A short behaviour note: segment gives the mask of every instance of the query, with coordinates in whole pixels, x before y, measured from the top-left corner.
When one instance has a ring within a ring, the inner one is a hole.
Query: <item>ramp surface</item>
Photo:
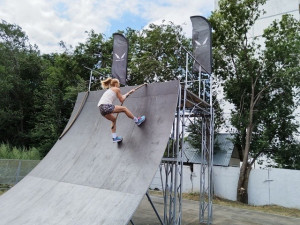
[[[127,118],[125,114],[120,114],[117,123],[117,131],[124,139],[122,144],[112,143],[110,129],[111,123],[100,115],[96,104],[104,91],[91,92],[79,116],[71,128],[62,139],[57,141],[53,148],[34,170],[9,191],[0,197],[0,225],[28,225],[53,224],[88,225],[93,224],[110,225],[127,224],[144,196],[157,170],[164,152],[169,136],[174,118],[177,101],[179,85],[178,81],[150,84],[133,93],[124,103],[135,115],[146,115],[146,121],[139,127],[134,124],[132,120]],[[80,92],[70,120],[74,117],[85,94]],[[122,93],[129,91],[132,87],[121,88]]]

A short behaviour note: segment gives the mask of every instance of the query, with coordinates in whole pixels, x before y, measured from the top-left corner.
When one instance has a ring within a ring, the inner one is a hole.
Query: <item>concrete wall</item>
[[[292,208],[300,208],[300,171],[296,170],[292,170],[280,169],[270,168],[272,169],[260,170],[253,170],[250,175],[249,182],[249,203],[255,205],[261,205],[274,204]]]
[[[272,168],[270,169],[253,169],[250,174],[248,190],[249,198],[249,204],[254,205],[266,205],[273,204],[290,208],[296,208],[300,209],[300,171],[296,170],[278,169]],[[236,201],[236,192],[240,168],[234,167],[221,167],[215,166],[213,169],[214,195],[230,200]],[[187,193],[192,192],[200,192],[200,165],[194,165],[194,172],[192,173],[189,166],[184,166],[183,173],[183,192]],[[158,171],[150,187],[152,189],[158,188],[157,189],[161,190],[160,172]],[[164,170],[162,170],[163,180],[165,177]]]

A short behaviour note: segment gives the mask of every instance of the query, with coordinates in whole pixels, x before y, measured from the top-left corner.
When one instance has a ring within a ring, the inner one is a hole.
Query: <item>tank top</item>
[[[110,89],[108,89],[108,90],[104,92],[104,93],[100,99],[97,106],[99,107],[102,104],[112,104],[113,102],[117,97],[116,93]]]

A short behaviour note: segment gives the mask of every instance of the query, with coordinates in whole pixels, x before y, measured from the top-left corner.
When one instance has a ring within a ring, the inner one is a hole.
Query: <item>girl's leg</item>
[[[124,112],[127,116],[128,117],[132,119],[134,119],[134,115],[132,114],[130,110],[123,106],[120,106],[116,105],[114,110],[113,113],[117,113]]]
[[[111,121],[112,121],[111,131],[112,133],[116,133],[116,118],[112,113],[110,114],[105,115],[105,118]]]

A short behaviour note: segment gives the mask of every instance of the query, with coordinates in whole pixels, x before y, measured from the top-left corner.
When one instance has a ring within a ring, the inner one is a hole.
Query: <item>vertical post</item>
[[[182,211],[182,158],[180,153],[181,149],[181,145],[183,137],[182,130],[183,132],[181,119],[182,115],[181,113],[182,103],[182,93],[183,89],[180,84],[178,91],[178,95],[177,106],[173,126],[170,137],[172,141],[168,143],[167,152],[167,157],[163,159],[165,168],[165,172],[166,176],[164,180],[165,180],[164,191],[163,190],[164,198],[164,216],[163,220],[165,225],[181,225]]]
[[[181,130],[182,128],[181,141],[181,151],[179,156],[179,141],[178,142],[177,151],[177,159],[178,159],[177,163],[177,167],[179,167],[180,174],[180,178],[179,197],[179,208],[178,223],[179,225],[181,224],[182,214],[182,193],[183,175],[183,162],[182,158],[184,149],[184,142],[185,124],[185,116],[186,98],[186,89],[187,87],[185,85],[184,91],[182,115],[183,121],[182,119],[182,123]],[[180,116],[180,105],[179,103],[179,107],[177,110],[177,124],[178,130],[179,132],[180,122],[179,124]],[[179,90],[179,102],[181,102],[181,87]],[[178,139],[179,140],[179,138],[180,138],[178,134]]]
[[[205,155],[206,150],[206,146],[207,142],[206,141],[206,121],[205,116],[206,115],[202,116],[202,132],[201,136],[202,140],[201,149],[201,157],[200,176],[200,202],[199,213],[200,223],[206,222],[205,221],[204,219],[205,215],[206,206],[205,197],[205,179],[206,163],[207,163],[205,159],[206,159]]]
[[[88,91],[90,91],[92,79],[92,75],[93,71],[91,69],[90,71],[90,75],[89,84]]]
[[[206,95],[206,91],[205,78],[203,81],[203,100],[206,101],[205,97]]]
[[[188,73],[188,53],[186,53],[186,72],[185,81],[185,85],[187,85]]]
[[[16,173],[15,185],[16,184],[17,184],[19,180],[20,171],[21,167],[21,163],[22,163],[20,159],[18,162],[18,167]]]
[[[213,82],[213,77],[211,73],[210,76],[210,140],[209,159],[209,163],[210,161],[209,168],[209,208],[209,216],[208,214],[209,219],[209,223],[212,223],[212,213],[213,215],[212,208],[213,188],[213,161],[214,143],[214,118],[213,99],[213,88],[212,90]]]
[[[212,86],[213,82],[212,75],[210,75],[209,82],[210,86],[208,90],[209,100],[206,97],[205,91],[206,93],[205,82],[203,90],[204,91],[203,98],[204,101],[208,100],[210,109],[209,110],[209,115],[205,114],[202,115],[202,135],[201,133],[202,139],[201,157],[200,178],[200,206],[199,215],[200,223],[204,223],[211,224],[212,222],[212,208],[213,186],[213,181],[212,177],[213,169],[213,161],[214,127],[214,122],[213,99],[213,93]]]
[[[199,78],[198,76],[199,84],[199,91],[198,95],[201,100],[201,65],[199,65]]]
[[[168,177],[169,165],[167,162],[164,166],[166,178],[165,176],[165,184],[164,199],[164,223],[167,224],[168,216],[167,218],[168,213],[167,212],[168,208],[167,206],[168,198],[169,190],[168,192],[169,187],[168,182]]]

